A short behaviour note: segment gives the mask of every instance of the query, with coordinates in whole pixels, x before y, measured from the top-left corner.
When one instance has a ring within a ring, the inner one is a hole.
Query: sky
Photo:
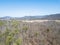
[[[13,17],[17,17],[30,16],[38,16],[36,15],[40,16],[52,14],[60,13],[60,0],[0,0],[0,17],[9,16]]]

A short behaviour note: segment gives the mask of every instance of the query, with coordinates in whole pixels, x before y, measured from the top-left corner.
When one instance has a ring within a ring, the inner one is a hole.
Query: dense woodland
[[[36,22],[24,22],[21,20],[0,20],[0,45],[60,45],[60,22],[58,21],[53,20],[55,21],[53,21],[49,20],[51,21],[38,22],[34,21]],[[41,20],[40,19],[40,21],[41,21]]]

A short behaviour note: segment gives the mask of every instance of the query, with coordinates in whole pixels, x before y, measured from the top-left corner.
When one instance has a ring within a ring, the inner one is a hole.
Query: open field
[[[0,20],[0,45],[60,45],[60,20]]]

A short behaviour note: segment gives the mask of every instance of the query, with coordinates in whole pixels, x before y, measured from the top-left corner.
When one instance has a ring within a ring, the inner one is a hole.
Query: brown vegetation
[[[0,20],[0,45],[60,45],[60,22],[54,20],[54,21],[49,20],[51,21],[42,21],[41,23],[41,20],[37,22],[38,21],[31,22],[33,21],[29,22],[31,21],[26,22],[28,21],[25,22],[25,21],[11,20]]]

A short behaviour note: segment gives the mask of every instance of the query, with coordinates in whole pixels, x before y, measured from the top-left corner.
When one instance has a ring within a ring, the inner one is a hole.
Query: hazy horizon
[[[17,17],[30,16],[38,16],[36,15],[40,16],[52,14],[60,13],[60,0],[0,0],[0,17],[9,16],[13,17]]]

